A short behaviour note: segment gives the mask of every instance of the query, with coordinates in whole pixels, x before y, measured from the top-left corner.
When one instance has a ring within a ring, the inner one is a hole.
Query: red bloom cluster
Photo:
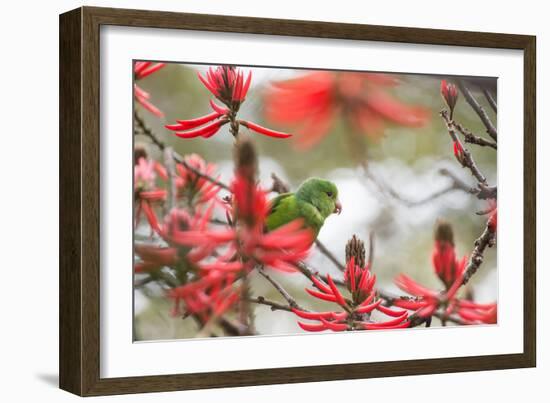
[[[186,313],[198,315],[205,323],[214,318],[219,318],[239,300],[240,294],[240,287],[235,287],[236,276],[233,274],[221,274],[218,272],[209,272],[200,279],[179,287],[174,288],[168,291],[168,297],[174,300],[173,316],[177,316]],[[182,308],[182,302],[185,307],[185,313]]]
[[[191,154],[184,157],[185,164],[179,163],[176,164],[176,174],[175,183],[177,190],[177,195],[179,198],[187,196],[189,200],[198,203],[210,202],[220,189],[217,184],[207,179],[204,175],[217,179],[215,173],[217,166],[211,163],[206,163],[198,154]],[[156,188],[153,190],[149,190],[154,187],[155,172],[164,181],[168,181],[168,175],[165,167],[157,161],[141,159],[135,169],[135,187],[141,190],[139,196],[144,199],[154,201],[165,200],[167,192],[165,190]],[[148,186],[141,185],[147,180]]]
[[[162,189],[156,187],[156,181],[157,175],[166,180],[166,173],[164,167],[159,163],[146,157],[140,157],[134,167],[134,197],[137,202],[135,214],[135,225],[137,226],[143,213],[147,219],[152,229],[156,231],[154,226],[157,222],[152,203],[159,202],[164,200],[166,192]]]
[[[211,93],[223,103],[228,106],[242,103],[245,99],[251,83],[252,73],[248,73],[246,80],[244,78],[244,73],[232,66],[225,65],[214,68],[209,68],[204,78],[199,72],[198,76],[200,80]]]
[[[213,253],[213,249],[206,245],[189,250],[185,237],[188,232],[204,232],[208,224],[207,220],[214,205],[213,202],[204,213],[198,207],[195,216],[190,216],[186,210],[174,209],[166,216],[162,225],[158,223],[156,216],[152,210],[149,217],[151,227],[169,246],[135,245],[135,253],[142,259],[133,266],[136,273],[152,272],[165,267],[170,267],[175,269],[180,273],[180,277],[187,278],[190,272],[193,272],[194,279],[186,284],[170,289],[166,294],[174,300],[173,316],[182,314],[181,303],[185,304],[187,313],[197,314],[205,322],[213,316],[220,316],[235,303],[238,298],[238,291],[234,288],[233,284],[236,279],[233,273],[226,273],[222,275],[217,271],[210,271],[206,266],[200,267],[196,263]]]
[[[191,154],[184,158],[185,164],[177,163],[175,182],[178,200],[185,199],[188,205],[197,205],[213,201],[220,189],[218,185],[201,175],[215,176],[216,164],[206,163],[198,154]],[[142,213],[144,213],[152,229],[158,233],[159,224],[151,203],[166,201],[167,190],[155,186],[156,175],[165,181],[169,180],[166,168],[156,161],[141,157],[134,168],[134,187],[135,197],[139,201],[136,212],[136,226]]]
[[[319,143],[323,137],[327,135],[339,114],[348,120],[358,132],[364,133],[370,137],[380,137],[387,123],[411,127],[423,126],[428,121],[429,113],[425,108],[406,105],[394,98],[387,92],[389,88],[399,83],[393,76],[377,73],[340,73],[324,71],[309,73],[296,79],[275,83],[265,98],[265,111],[267,119],[275,123],[298,127],[297,147],[307,149]]]
[[[208,163],[197,154],[190,154],[184,158],[186,165],[180,163],[176,164],[176,171],[177,175],[176,182],[179,197],[186,197],[190,202],[199,203],[204,203],[212,200],[221,188],[215,183],[202,176],[202,174],[219,180],[219,175],[216,175],[217,164]]]
[[[232,66],[219,66],[215,68],[209,68],[205,78],[199,72],[198,77],[205,86],[217,99],[223,103],[226,107],[220,106],[210,99],[210,105],[213,110],[210,114],[197,118],[189,120],[177,120],[178,123],[164,126],[168,129],[176,132],[175,135],[182,138],[198,138],[196,137],[208,138],[218,133],[221,127],[230,122],[234,125],[241,124],[251,130],[270,137],[281,138],[286,138],[291,136],[290,134],[274,131],[251,122],[243,120],[236,120],[236,115],[242,103],[245,99],[251,83],[252,74],[250,71],[245,79],[242,71]]]
[[[443,98],[449,108],[450,114],[450,118],[452,119],[453,114],[456,104],[458,97],[458,91],[456,85],[449,83],[445,80],[441,80],[441,87],[440,91]]]
[[[136,62],[134,65],[134,77],[136,81],[144,78],[150,75],[164,67],[166,63],[140,62]],[[156,116],[161,117],[165,114],[160,110],[149,101],[150,97],[150,94],[134,83],[134,96],[137,102],[141,104],[144,108],[148,110]]]
[[[332,279],[330,275],[327,275],[327,284],[313,276],[311,279],[318,290],[306,288],[306,292],[316,298],[337,304],[343,309],[342,311],[310,312],[294,309],[292,310],[299,318],[318,321],[318,323],[312,324],[298,321],[298,325],[304,330],[314,332],[328,330],[336,331],[357,330],[373,330],[403,328],[409,327],[408,314],[406,310],[394,310],[381,304],[383,300],[377,297],[374,287],[376,280],[376,276],[370,272],[369,266],[361,267],[355,264],[355,258],[351,257],[347,264],[346,270],[344,274],[345,283],[351,294],[351,299],[344,297]],[[375,310],[394,318],[384,322],[375,322],[370,320],[370,314]]]
[[[418,317],[425,318],[432,316],[439,308],[444,308],[444,314],[447,316],[455,313],[459,315],[465,324],[488,323],[496,323],[496,304],[479,304],[472,301],[457,298],[456,295],[463,282],[463,278],[467,265],[468,257],[464,256],[461,260],[456,257],[452,229],[449,223],[441,221],[436,227],[434,247],[432,254],[432,262],[435,272],[445,286],[445,291],[432,290],[418,283],[405,274],[401,274],[395,278],[395,283],[400,289],[414,297],[410,299],[403,298],[394,300],[394,305],[409,310],[413,310]]]

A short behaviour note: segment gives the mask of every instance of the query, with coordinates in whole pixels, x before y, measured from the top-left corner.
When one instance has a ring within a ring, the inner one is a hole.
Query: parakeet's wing
[[[286,193],[278,196],[271,201],[271,209],[266,221],[267,230],[273,230],[294,220],[299,218],[305,221],[304,223],[306,227],[312,229],[316,237],[323,224],[324,220],[318,211],[313,205],[297,199],[294,193]]]
[[[298,210],[295,197],[293,193],[284,193],[279,195],[270,201],[270,210],[266,221],[267,229],[272,230],[292,221],[298,217]]]

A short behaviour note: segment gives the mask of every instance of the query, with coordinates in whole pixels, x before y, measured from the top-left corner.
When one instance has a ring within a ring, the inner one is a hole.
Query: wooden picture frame
[[[536,115],[536,42],[534,36],[365,25],[192,14],[152,11],[83,7],[60,15],[60,296],[60,388],[82,396],[117,394],[319,381],[531,367],[536,364],[536,289],[535,285],[536,251]],[[524,318],[523,353],[515,354],[317,366],[118,378],[100,378],[100,316],[99,297],[100,199],[99,94],[100,50],[99,31],[101,25],[109,25],[308,37],[509,49],[518,49],[524,52],[524,295]]]

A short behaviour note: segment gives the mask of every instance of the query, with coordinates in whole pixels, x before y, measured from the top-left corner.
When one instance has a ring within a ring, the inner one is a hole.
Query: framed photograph
[[[519,35],[82,7],[60,15],[60,388],[82,396],[501,369],[535,366],[535,251],[536,229],[535,206],[535,37]]]

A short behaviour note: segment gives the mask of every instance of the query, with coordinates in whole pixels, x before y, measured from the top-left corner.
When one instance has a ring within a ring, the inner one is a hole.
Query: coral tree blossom
[[[443,308],[443,314],[447,316],[457,313],[465,324],[496,323],[497,307],[496,303],[486,304],[480,304],[464,299],[457,298],[457,293],[463,283],[463,277],[467,266],[468,256],[457,259],[454,243],[452,227],[446,222],[440,220],[436,226],[434,248],[432,255],[432,263],[435,273],[446,287],[444,291],[432,290],[418,283],[405,274],[401,274],[395,278],[395,284],[401,289],[414,297],[410,298],[403,298],[394,300],[394,305],[405,309],[414,310],[416,315],[421,318],[431,317],[439,308]]]
[[[198,280],[192,282],[183,286],[173,289],[168,292],[168,297],[174,299],[174,304],[172,315],[175,316],[183,314],[182,303],[185,307],[185,313],[190,314],[196,314],[203,322],[207,322],[214,318],[218,318],[235,305],[240,296],[240,287],[235,285],[236,276],[231,273],[220,274],[219,272],[209,272]]]
[[[213,111],[207,115],[188,120],[177,120],[176,124],[165,125],[167,129],[174,131],[176,136],[183,138],[209,138],[218,133],[221,127],[229,123],[234,129],[234,136],[238,131],[238,126],[242,125],[255,132],[266,136],[278,138],[286,138],[292,136],[286,133],[275,131],[245,120],[238,120],[236,117],[241,105],[245,100],[251,83],[252,72],[248,72],[246,79],[243,71],[232,66],[223,65],[209,68],[205,76],[198,74],[199,79],[215,98],[225,106],[218,105],[214,100],[210,100],[210,106]]]
[[[328,330],[335,331],[360,330],[373,330],[403,328],[409,327],[407,311],[401,309],[395,310],[382,305],[383,300],[378,297],[375,289],[376,277],[370,270],[369,265],[364,265],[364,257],[356,254],[349,257],[344,275],[344,283],[351,296],[346,298],[339,289],[330,275],[326,277],[326,283],[314,276],[310,277],[316,289],[306,288],[306,292],[315,298],[337,304],[339,307],[339,311],[311,312],[293,308],[292,310],[299,318],[316,321],[316,323],[305,323],[298,320],[298,325],[304,330],[312,332]],[[375,310],[385,315],[394,318],[381,322],[371,321],[370,316]],[[354,236],[350,242],[356,243],[361,242]]]
[[[205,162],[198,154],[192,154],[184,157],[184,163],[176,163],[176,170],[175,184],[177,192],[176,196],[178,200],[184,200],[188,207],[213,201],[217,201],[216,196],[220,189],[217,184],[209,180],[205,176],[217,178],[215,173],[217,168],[215,164]],[[165,167],[157,161],[152,160],[140,156],[134,168],[134,187],[135,197],[138,202],[136,213],[136,226],[139,221],[141,214],[145,214],[151,228],[158,233],[159,224],[153,209],[153,204],[164,202],[168,193],[165,189],[156,186],[156,178],[158,177],[164,181],[168,181],[168,175]]]
[[[389,75],[377,73],[362,73],[321,71],[308,73],[300,77],[285,81],[275,83],[265,96],[265,114],[268,121],[297,128],[296,145],[302,149],[308,149],[319,143],[323,137],[327,135],[333,126],[337,117],[341,116],[349,122],[356,131],[373,138],[379,137],[388,123],[410,127],[419,127],[427,122],[430,113],[423,107],[406,105],[389,94],[388,89],[397,85],[399,80]]]
[[[168,246],[136,245],[135,251],[142,261],[135,264],[134,269],[136,273],[152,272],[167,266],[172,268],[178,279],[188,279],[181,285],[173,287],[167,291],[167,296],[174,301],[173,315],[194,314],[204,322],[220,316],[234,305],[239,297],[239,286],[234,285],[237,278],[237,273],[214,270],[210,266],[198,264],[204,259],[211,255],[215,248],[209,244],[203,244],[193,248],[189,248],[188,235],[206,232],[211,212],[215,204],[211,202],[209,206],[196,206],[194,215],[189,214],[186,210],[174,208],[165,218],[162,224],[158,223],[154,212],[151,223],[152,227]]]
[[[135,82],[134,87],[134,96],[136,101],[140,104],[147,110],[158,117],[164,116],[163,112],[150,102],[150,94],[144,90],[139,86]],[[154,73],[164,67],[166,63],[140,62],[136,62],[134,65],[134,75],[135,81],[140,80]]]

